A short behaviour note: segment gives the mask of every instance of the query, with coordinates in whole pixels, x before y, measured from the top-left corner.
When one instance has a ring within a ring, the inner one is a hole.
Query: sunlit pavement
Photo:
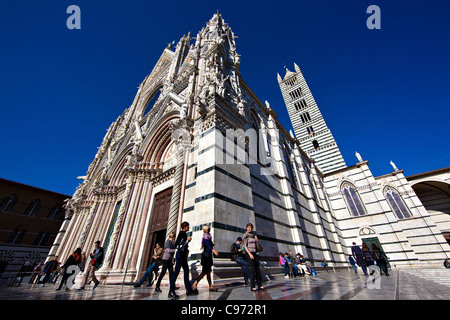
[[[265,291],[253,292],[241,282],[215,284],[218,292],[209,292],[205,278],[198,289],[200,294],[192,296],[187,296],[182,283],[177,291],[180,300],[227,300],[231,301],[286,300],[448,300],[450,285],[446,279],[450,272],[440,270],[440,278],[432,277],[432,270],[419,269],[393,269],[389,276],[381,276],[378,280],[370,279],[362,274],[356,274],[352,271],[327,272],[322,270],[316,277],[299,277],[286,279],[283,275],[278,275],[269,280],[264,282]],[[8,286],[4,285],[0,287],[0,300],[168,300],[168,285],[161,286],[162,293],[155,292],[154,286],[146,288],[145,284],[139,288],[135,288],[131,285],[99,285],[94,291],[92,285],[86,286],[85,290],[66,290],[56,291],[57,284],[47,284],[43,287],[39,285],[24,283],[19,286]]]

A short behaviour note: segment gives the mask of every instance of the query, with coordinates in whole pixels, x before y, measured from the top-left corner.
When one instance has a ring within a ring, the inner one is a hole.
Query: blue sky
[[[72,196],[80,181],[75,178],[85,174],[110,124],[132,103],[139,85],[152,69],[167,43],[178,40],[189,31],[194,37],[218,9],[237,37],[238,52],[241,56],[241,73],[245,81],[262,101],[268,100],[279,116],[279,120],[288,130],[292,128],[278,85],[276,75],[285,76],[285,66],[292,70],[295,61],[302,70],[319,107],[340,148],[347,165],[356,164],[355,150],[370,162],[370,169],[375,176],[393,172],[389,162],[393,160],[406,176],[450,166],[449,140],[450,98],[450,1],[409,1],[350,0],[342,1],[157,1],[131,0],[127,1],[47,0],[1,0],[0,5],[0,79],[1,135],[0,177]],[[381,30],[370,30],[366,27],[367,7],[374,4],[381,8]],[[66,8],[73,3],[81,8],[81,30],[68,30]]]

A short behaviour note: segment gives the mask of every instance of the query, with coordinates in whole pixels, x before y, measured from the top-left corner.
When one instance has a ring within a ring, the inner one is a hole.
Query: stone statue
[[[355,152],[355,154],[359,162],[363,162],[363,160],[361,156],[358,152]]]
[[[390,163],[394,170],[397,171],[399,170],[393,161],[390,161]]]

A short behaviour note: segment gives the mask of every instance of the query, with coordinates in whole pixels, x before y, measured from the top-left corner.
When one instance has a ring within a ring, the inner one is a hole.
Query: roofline
[[[408,180],[412,180],[430,175],[431,175],[448,171],[450,172],[450,167],[446,167],[444,168],[438,169],[426,172],[416,174],[405,177]]]
[[[33,186],[18,182],[2,178],[0,178],[0,182],[1,181],[12,183],[19,185],[25,186],[31,188],[46,192],[47,192],[64,196],[70,198],[72,198],[72,196],[71,196],[57,192],[52,191],[37,187]]]

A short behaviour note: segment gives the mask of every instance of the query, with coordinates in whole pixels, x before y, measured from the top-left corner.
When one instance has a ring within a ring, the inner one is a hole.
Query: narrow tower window
[[[317,150],[319,148],[319,144],[317,140],[313,140],[312,144],[313,142],[313,147]]]

